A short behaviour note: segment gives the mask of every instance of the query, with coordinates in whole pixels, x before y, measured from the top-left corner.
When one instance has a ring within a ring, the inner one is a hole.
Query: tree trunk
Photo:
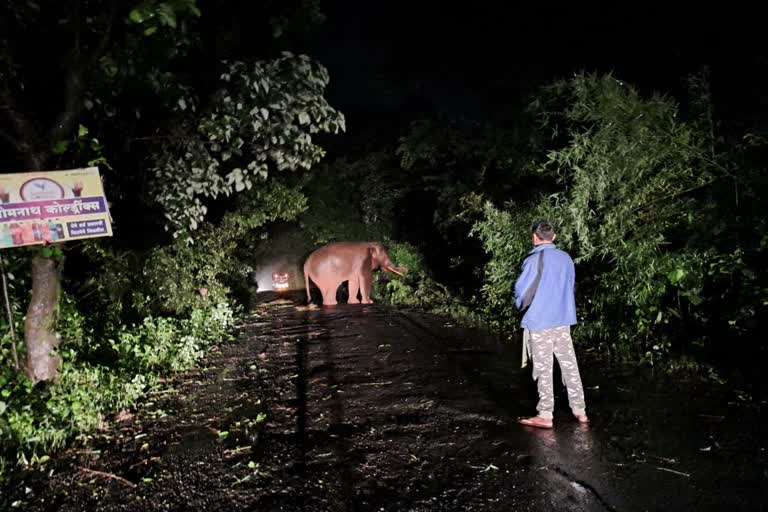
[[[15,133],[7,133],[0,129],[0,136],[7,140],[24,157],[27,170],[38,171],[46,170],[52,147],[58,142],[67,139],[75,132],[84,106],[85,88],[84,72],[97,64],[111,38],[113,24],[118,18],[120,1],[111,0],[106,27],[102,36],[94,45],[89,45],[91,52],[87,55],[83,54],[81,44],[81,0],[73,2],[67,25],[72,29],[70,46],[63,48],[65,76],[62,108],[49,128],[44,128],[23,112],[23,104],[16,100],[9,83],[5,80],[0,81],[0,112],[9,122]],[[27,350],[27,373],[34,382],[56,380],[60,372],[62,361],[57,349],[60,341],[55,329],[61,287],[59,260],[38,255],[32,258],[32,295],[25,322],[25,342]],[[4,54],[8,61],[12,64],[12,55]]]
[[[56,260],[37,255],[32,260],[32,296],[25,322],[25,337],[27,352],[27,373],[33,382],[56,380],[60,372],[62,361],[58,349],[60,339],[55,330],[55,326],[59,303],[60,291],[60,270]]]

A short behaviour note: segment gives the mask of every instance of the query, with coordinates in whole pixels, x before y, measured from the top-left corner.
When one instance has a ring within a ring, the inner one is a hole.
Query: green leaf
[[[675,284],[679,282],[684,278],[686,274],[685,270],[681,268],[677,268],[669,273],[667,276],[671,283]]]
[[[149,36],[150,36],[156,32],[157,32],[157,28],[155,25],[144,30],[144,35]]]
[[[129,14],[129,20],[133,22],[134,23],[139,24],[143,22],[144,18],[140,10],[138,9],[133,9]]]
[[[78,137],[81,138],[85,137],[89,132],[88,128],[82,125],[82,124],[80,125],[79,126],[78,133]]]
[[[68,148],[69,142],[67,141],[58,141],[55,145],[53,149],[53,153],[57,155],[60,155],[66,152]]]
[[[164,24],[173,28],[177,28],[177,21],[176,14],[173,9],[171,5],[164,3],[159,5],[157,12],[159,17]]]

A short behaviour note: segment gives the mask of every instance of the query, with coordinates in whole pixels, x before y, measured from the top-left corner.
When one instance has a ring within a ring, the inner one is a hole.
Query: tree
[[[36,3],[6,4],[1,13],[3,33],[12,31],[11,22],[16,22],[15,30],[34,30],[35,23],[47,24],[55,20],[61,23],[55,33],[62,47],[66,48],[59,61],[63,70],[63,93],[56,106],[45,104],[30,108],[38,100],[34,97],[40,86],[32,82],[42,77],[42,70],[32,67],[31,81],[21,73],[26,62],[17,61],[16,56],[31,57],[24,49],[11,47],[13,42],[20,42],[22,38],[8,37],[2,38],[4,47],[0,48],[0,108],[6,124],[0,129],[0,135],[17,153],[27,170],[43,170],[47,168],[57,142],[69,138],[77,129],[84,103],[87,74],[96,63],[108,44],[117,15],[117,2],[95,2],[99,8],[95,15],[88,14],[84,2],[77,1],[70,5],[63,5],[53,13],[42,12]],[[34,382],[55,379],[62,360],[55,352],[59,341],[53,329],[60,292],[60,258],[50,256],[58,252],[47,249],[44,253],[39,251],[32,259],[32,295],[25,324],[25,338],[27,349],[27,373]]]
[[[210,200],[251,189],[255,183],[264,183],[274,171],[307,170],[321,159],[325,151],[311,138],[319,132],[337,133],[345,128],[344,116],[330,106],[322,95],[329,79],[327,70],[304,55],[295,56],[287,52],[278,59],[253,63],[231,62],[221,76],[220,87],[206,113],[197,115],[199,99],[188,95],[178,98],[180,113],[189,113],[178,124],[178,129],[161,143],[154,157],[153,171],[158,201],[165,212],[168,229],[174,230],[174,236],[189,234],[201,224],[208,210],[202,198]]]
[[[114,0],[75,0],[48,5],[44,10],[34,2],[19,3],[9,2],[0,7],[0,107],[0,138],[16,153],[20,165],[27,170],[46,170],[55,156],[60,156],[67,151],[70,142],[87,134],[87,130],[80,124],[85,110],[93,106],[88,93],[101,81],[110,79],[108,49],[117,25],[128,27],[141,25],[145,36],[153,35],[161,26],[175,28],[180,17],[199,14],[193,0],[145,1],[138,4],[135,9],[127,10]],[[26,371],[33,382],[55,380],[61,366],[61,359],[56,350],[60,341],[54,330],[60,291],[60,274],[63,261],[61,247],[53,246],[34,251],[31,259],[32,271],[32,295],[25,322],[25,340],[27,351]],[[61,97],[50,94],[51,84],[60,78]],[[58,63],[59,76],[49,68],[53,62]],[[40,45],[38,41],[54,41],[49,45]],[[87,149],[98,149],[98,140]]]
[[[538,195],[535,200],[513,203],[505,212],[487,204],[485,220],[477,224],[475,229],[492,257],[486,271],[485,295],[490,308],[499,308],[507,322],[516,317],[509,307],[512,302],[512,287],[522,256],[528,251],[530,221],[545,217],[559,226],[558,240],[575,258],[578,267],[581,319],[587,325],[586,338],[605,342],[623,355],[636,355],[640,349],[650,359],[670,346],[664,331],[669,332],[673,318],[682,316],[677,299],[699,304],[708,253],[686,234],[700,229],[702,195],[726,175],[707,130],[679,118],[677,104],[665,96],[641,97],[631,86],[609,75],[579,75],[548,86],[532,106],[553,145],[533,172],[557,177],[558,191]]]

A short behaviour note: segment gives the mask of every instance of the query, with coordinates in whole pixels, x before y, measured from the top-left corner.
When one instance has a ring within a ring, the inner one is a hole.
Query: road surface
[[[201,368],[175,377],[170,390],[154,395],[132,415],[123,414],[86,446],[59,455],[46,469],[46,475],[30,475],[7,488],[0,509],[82,511],[196,510],[325,511],[505,511],[764,510],[767,493],[764,401],[715,384],[695,385],[630,369],[606,369],[582,354],[582,369],[591,424],[581,427],[569,414],[564,393],[558,394],[554,430],[541,430],[517,425],[516,417],[533,414],[537,398],[529,372],[519,369],[520,348],[430,314],[400,311],[380,305],[346,305],[312,310],[286,300],[264,305],[241,328],[237,342],[223,345],[206,358]]]

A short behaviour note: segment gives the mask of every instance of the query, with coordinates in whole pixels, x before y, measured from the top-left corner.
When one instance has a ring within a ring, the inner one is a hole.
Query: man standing
[[[519,419],[519,423],[533,427],[552,428],[554,404],[553,377],[553,354],[557,358],[567,390],[569,404],[576,419],[581,423],[587,423],[584,394],[575,353],[570,333],[570,326],[576,324],[576,314],[574,290],[575,274],[574,263],[569,255],[554,245],[556,235],[551,224],[546,222],[535,222],[532,227],[532,240],[534,248],[527,256],[522,265],[522,271],[515,285],[516,308],[521,309],[528,308],[520,322],[524,330],[523,367],[529,353],[533,362],[533,378],[537,383],[539,398],[537,416]]]

